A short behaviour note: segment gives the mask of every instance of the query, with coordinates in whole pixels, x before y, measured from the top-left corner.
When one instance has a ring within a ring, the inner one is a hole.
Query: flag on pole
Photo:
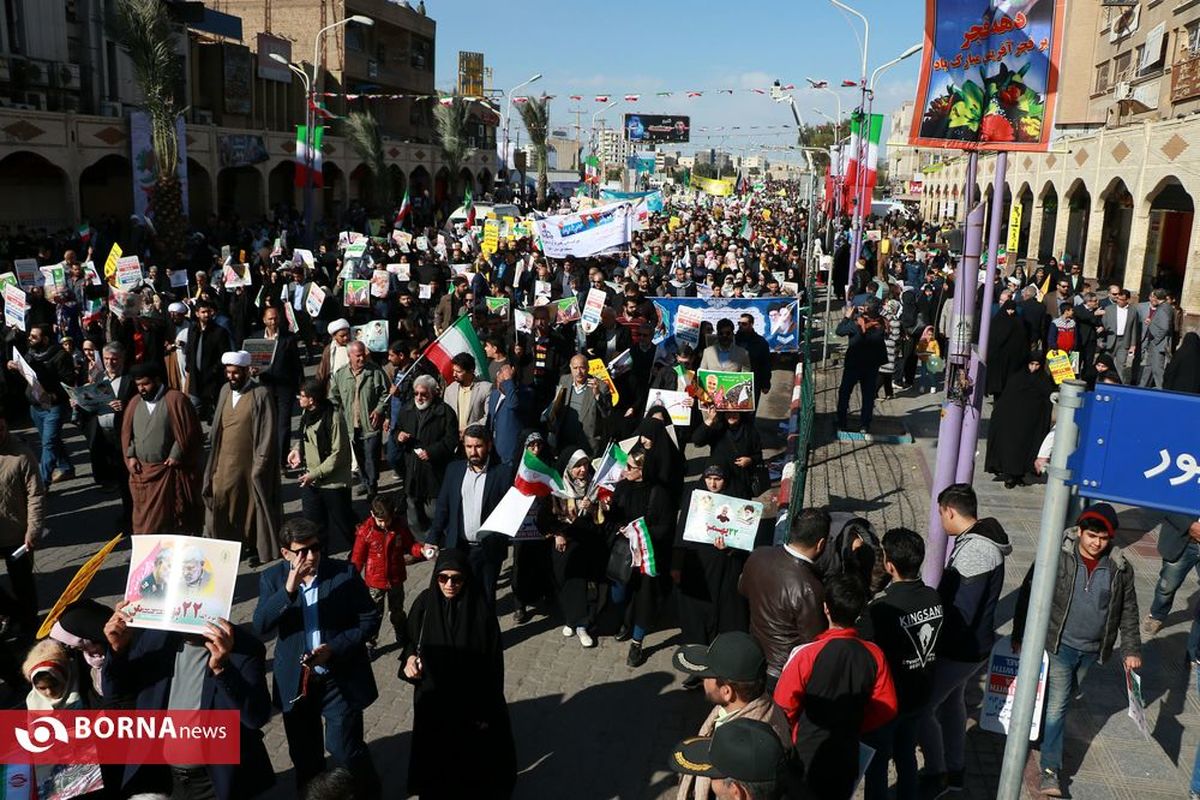
[[[615,442],[609,444],[600,462],[588,491],[588,497],[602,500],[611,497],[612,491],[616,484],[623,478],[628,456],[621,446]]]
[[[78,228],[77,232],[82,242],[85,244],[91,239],[91,227],[88,222],[84,222]]]
[[[865,162],[860,163],[860,149],[863,143],[864,114],[855,114],[852,118],[848,157],[843,186],[844,208],[848,211],[852,210],[856,201],[860,199],[857,194],[860,170],[865,172],[865,183],[862,189],[862,196],[865,200],[863,207],[865,211],[869,206],[876,180],[876,168],[884,115],[872,114],[866,132]]]
[[[593,155],[587,157],[584,162],[585,166],[585,183],[599,184],[601,179],[600,170],[600,164],[599,159]]]
[[[423,358],[428,358],[437,368],[447,383],[452,382],[451,359],[460,353],[469,353],[474,357],[477,364],[484,365],[488,363],[487,358],[479,339],[471,324],[470,315],[462,315],[434,341],[423,353]]]
[[[525,449],[517,470],[514,484],[514,488],[523,495],[535,497],[545,497],[552,494],[562,497],[572,496],[567,490],[561,474],[556,470],[543,462],[530,451]]]
[[[308,133],[307,126],[298,124],[295,150],[294,183],[295,187],[303,187],[307,186],[309,160],[307,143]],[[312,185],[316,188],[323,188],[323,172],[321,155],[323,135],[323,126],[315,126],[312,158]]]
[[[396,214],[394,222],[395,225],[401,225],[406,217],[411,211],[411,202],[408,188],[406,187],[404,195],[399,208]]]
[[[621,532],[629,539],[632,561],[632,566],[648,577],[656,577],[658,573],[655,551],[649,533],[648,527],[644,517],[639,517],[624,527]]]
[[[475,208],[473,202],[471,187],[468,185],[465,191],[463,206],[466,216],[466,221],[465,226],[469,229],[474,227],[476,216]],[[478,363],[487,363],[485,361]]]
[[[754,234],[750,219],[748,214],[743,219],[741,228],[739,232],[739,237],[749,242],[753,242]]]

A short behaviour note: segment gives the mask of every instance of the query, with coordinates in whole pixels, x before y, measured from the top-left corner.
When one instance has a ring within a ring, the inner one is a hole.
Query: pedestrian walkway
[[[1082,800],[1186,798],[1196,746],[1200,741],[1200,697],[1192,690],[1186,658],[1186,640],[1198,586],[1190,576],[1178,594],[1166,627],[1143,647],[1142,683],[1152,741],[1147,741],[1128,717],[1123,672],[1118,658],[1092,670],[1084,682],[1081,696],[1068,713],[1064,770],[1070,795]],[[838,441],[833,421],[840,370],[832,367],[817,375],[817,421],[807,489],[806,505],[828,505],[831,511],[860,512],[880,530],[903,525],[927,534],[932,470],[935,462],[941,395],[917,395],[911,390],[876,405],[877,425],[903,425],[917,440],[908,446]],[[1017,590],[1033,560],[1044,492],[1042,484],[1009,490],[982,471],[987,431],[985,419],[976,464],[975,484],[982,516],[994,516],[1004,525],[1013,543],[997,617],[1003,633],[1010,632]],[[1134,565],[1140,613],[1146,615],[1160,565],[1152,528],[1156,523],[1155,513],[1117,505],[1122,525],[1116,542],[1126,549]],[[1004,751],[1004,738],[976,727],[982,692],[982,675],[977,688],[968,694],[972,717],[967,738],[966,797],[994,798]],[[1025,797],[1039,797],[1036,748],[1025,772]],[[851,419],[858,408],[857,393],[851,402]]]

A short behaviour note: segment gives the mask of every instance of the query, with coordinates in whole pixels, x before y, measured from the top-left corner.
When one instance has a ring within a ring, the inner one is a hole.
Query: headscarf
[[[420,651],[433,647],[467,648],[480,647],[485,640],[486,623],[490,613],[480,587],[476,585],[466,552],[455,548],[448,548],[440,551],[430,579],[429,596],[417,646]],[[462,573],[464,581],[457,596],[451,600],[444,596],[438,582],[438,576],[449,569]]]

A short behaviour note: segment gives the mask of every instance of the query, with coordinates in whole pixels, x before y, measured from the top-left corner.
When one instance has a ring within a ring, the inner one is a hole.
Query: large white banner
[[[631,239],[631,203],[621,202],[571,214],[547,217],[535,221],[544,253],[549,258],[586,257],[617,247],[628,245]]]

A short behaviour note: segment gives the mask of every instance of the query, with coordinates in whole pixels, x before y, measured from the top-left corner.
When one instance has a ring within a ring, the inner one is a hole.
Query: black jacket
[[[202,333],[197,323],[190,328],[186,348],[187,370],[189,379],[188,394],[214,402],[223,382],[223,366],[221,360],[224,353],[232,349],[230,336],[227,330],[213,321]],[[196,359],[196,353],[202,341],[204,346],[200,349],[202,359]]]
[[[445,470],[442,485],[437,500],[434,517],[426,541],[436,544],[439,548],[460,547],[460,540],[465,539],[463,520],[462,485],[468,466],[465,459],[451,463]],[[513,484],[513,471],[510,465],[494,463],[487,467],[479,522],[484,522]]]
[[[873,600],[868,609],[873,639],[883,651],[894,681],[901,713],[918,710],[928,702],[931,693],[933,664],[936,659],[936,648],[943,623],[943,608],[939,593],[919,580],[892,582],[886,590]]]
[[[938,587],[944,610],[944,628],[939,638],[937,652],[940,658],[969,663],[980,662],[987,658],[995,641],[995,610],[1004,581],[1004,558],[1013,550],[1006,533],[998,521],[992,518],[979,519],[969,530],[955,537],[950,558]]]

